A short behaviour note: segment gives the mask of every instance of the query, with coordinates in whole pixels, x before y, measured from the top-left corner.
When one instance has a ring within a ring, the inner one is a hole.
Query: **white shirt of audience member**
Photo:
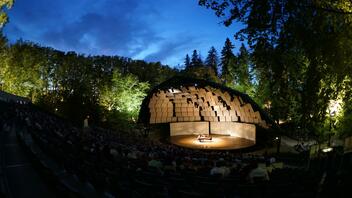
[[[249,174],[249,178],[251,183],[252,183],[255,181],[252,179],[256,178],[260,178],[266,181],[270,180],[269,179],[269,176],[267,171],[266,169],[259,166],[258,167],[252,170]]]
[[[87,116],[84,120],[83,126],[84,128],[88,128],[89,126],[88,122],[89,116]]]
[[[224,177],[228,176],[230,173],[230,169],[227,167],[223,166],[221,167],[213,167],[210,172],[210,175],[213,175],[220,174]]]

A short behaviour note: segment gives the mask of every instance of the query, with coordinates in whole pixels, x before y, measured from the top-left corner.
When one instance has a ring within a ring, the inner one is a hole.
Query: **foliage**
[[[208,52],[208,55],[206,59],[205,64],[206,66],[212,69],[216,76],[218,76],[218,68],[219,60],[216,49],[212,46]]]
[[[352,76],[352,59],[350,55],[352,51],[352,26],[352,2],[343,0],[333,1],[318,1],[312,0],[296,1],[256,0],[252,1],[246,0],[233,1],[229,0],[198,0],[200,5],[214,10],[215,14],[223,19],[224,25],[229,26],[234,22],[243,23],[243,28],[235,34],[236,39],[247,40],[251,53],[251,59],[257,84],[256,100],[264,105],[270,103],[270,113],[277,120],[284,120],[311,132],[326,133],[329,129],[326,123],[330,122],[326,112],[330,100],[334,100],[342,92],[351,89],[350,85],[344,87],[344,79]],[[348,117],[348,111],[344,114]]]
[[[8,17],[5,11],[5,9],[9,9],[12,8],[13,4],[14,4],[14,0],[1,0],[0,3],[0,30],[2,29],[4,25],[8,22]]]
[[[228,83],[233,80],[233,76],[231,76],[231,71],[234,67],[235,61],[236,63],[235,56],[232,51],[234,47],[229,38],[227,38],[225,42],[225,44],[221,52],[221,63],[222,69],[221,73],[222,80],[226,83]],[[233,72],[235,72],[234,70]]]
[[[192,54],[190,65],[191,68],[201,67],[203,66],[203,62],[200,56],[200,54],[198,54],[197,50],[194,50]]]
[[[190,68],[191,66],[190,58],[188,54],[187,53],[184,61],[185,68]]]
[[[43,62],[44,60],[41,55],[39,50],[32,50],[26,46],[26,44],[19,42],[6,50],[2,66],[0,70],[0,78],[2,82],[2,89],[17,95],[30,98],[34,101],[36,100],[36,96],[42,91],[44,84],[42,77],[44,74]],[[35,45],[31,43],[27,44],[35,48]]]
[[[137,118],[142,101],[147,94],[146,92],[150,87],[149,83],[145,82],[139,82],[138,78],[132,74],[128,74],[124,76],[116,69],[113,74],[112,80],[112,84],[109,86],[105,86],[103,89],[99,99],[101,105],[110,111],[114,110],[130,116],[134,120]]]
[[[42,47],[34,43],[19,41],[12,45],[8,45],[5,37],[0,37],[0,77],[1,89],[5,91],[32,99],[33,102],[39,104],[46,109],[59,114],[69,119],[78,124],[89,114],[91,118],[91,122],[99,123],[102,118],[106,117],[103,110],[100,106],[99,99],[102,89],[112,85],[113,71],[117,70],[121,71],[122,75],[136,75],[141,82],[149,82],[150,86],[154,86],[173,76],[177,71],[159,63],[147,63],[143,61],[138,61],[127,58],[115,56],[86,56],[72,52],[65,53],[51,48]]]

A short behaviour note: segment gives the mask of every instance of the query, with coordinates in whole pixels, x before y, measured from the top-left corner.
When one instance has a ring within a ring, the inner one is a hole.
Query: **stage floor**
[[[176,145],[189,148],[195,149],[199,149],[220,150],[229,150],[246,148],[255,145],[255,142],[251,140],[243,138],[229,136],[219,135],[210,135],[212,136],[212,140],[211,141],[207,141],[199,142],[197,138],[197,135],[181,135],[179,136],[171,136],[170,138],[170,142]]]

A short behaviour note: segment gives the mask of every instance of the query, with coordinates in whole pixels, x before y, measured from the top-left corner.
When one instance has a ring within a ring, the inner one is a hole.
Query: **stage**
[[[204,141],[200,142],[197,138],[197,135],[180,135],[176,136],[171,136],[169,141],[173,144],[183,147],[195,149],[221,150],[228,150],[241,149],[256,145],[255,144],[253,140],[237,137],[225,135],[211,135],[212,139],[211,141]]]

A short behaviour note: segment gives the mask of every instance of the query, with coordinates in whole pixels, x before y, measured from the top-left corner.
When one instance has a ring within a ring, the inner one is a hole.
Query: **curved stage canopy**
[[[203,80],[181,77],[175,77],[166,81],[153,89],[143,101],[141,110],[138,121],[148,124],[170,123],[170,130],[171,142],[181,145],[172,140],[181,138],[171,138],[178,136],[196,137],[198,134],[217,135],[217,139],[221,136],[229,136],[224,139],[232,138],[243,138],[253,143],[251,143],[239,146],[242,148],[256,143],[256,127],[267,128],[276,125],[271,120],[248,95],[221,85]],[[226,148],[234,149],[237,147],[230,145]],[[212,145],[212,140],[206,143]]]

